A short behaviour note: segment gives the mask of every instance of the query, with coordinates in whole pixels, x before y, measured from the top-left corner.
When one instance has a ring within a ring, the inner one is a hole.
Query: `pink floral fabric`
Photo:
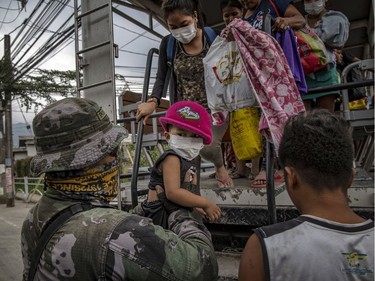
[[[274,144],[276,153],[277,154],[284,126],[289,117],[296,115],[300,112],[305,110],[303,102],[289,66],[282,49],[275,39],[268,34],[253,27],[247,22],[240,19],[234,19],[220,35],[226,38],[230,29],[239,47],[249,81],[251,82],[255,89],[255,95],[263,113],[259,125],[259,130],[268,140]]]

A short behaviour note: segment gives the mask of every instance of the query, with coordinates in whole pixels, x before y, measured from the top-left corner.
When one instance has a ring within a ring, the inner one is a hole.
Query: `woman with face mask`
[[[306,17],[306,22],[308,26],[312,28],[325,44],[327,52],[328,63],[326,67],[320,70],[305,76],[308,88],[309,89],[320,87],[335,85],[340,83],[339,75],[336,69],[336,64],[335,49],[341,49],[345,44],[349,35],[349,22],[347,18],[343,13],[326,9],[326,4],[328,0],[304,0],[304,8],[307,14]],[[311,110],[313,107],[326,109],[333,112],[335,107],[335,100],[339,95],[341,91],[333,91],[329,92],[304,95],[303,98],[306,110]]]
[[[143,117],[145,123],[149,116],[156,108],[159,104],[165,86],[168,81],[166,81],[168,71],[171,71],[171,85],[169,94],[173,101],[194,101],[200,103],[209,111],[205,89],[203,59],[207,53],[210,46],[210,38],[203,27],[199,9],[199,0],[164,0],[162,7],[165,19],[170,30],[171,34],[162,39],[159,51],[159,62],[156,80],[153,89],[150,99],[138,106],[136,116],[137,120]],[[213,139],[211,145],[206,145],[201,151],[200,155],[207,160],[213,163],[215,167],[218,187],[233,187],[233,183],[224,165],[221,147],[221,141],[227,129],[228,125],[226,122],[224,125],[212,127]],[[174,49],[172,59],[168,59],[167,52],[170,36],[174,36]]]

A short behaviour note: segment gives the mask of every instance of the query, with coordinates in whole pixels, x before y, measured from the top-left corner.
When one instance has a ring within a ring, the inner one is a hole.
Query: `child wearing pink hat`
[[[185,101],[181,101],[173,104],[167,111],[165,117],[161,117],[160,122],[164,130],[164,136],[168,143],[169,147],[158,159],[151,171],[151,178],[148,186],[149,188],[148,199],[141,204],[141,215],[152,218],[154,223],[162,226],[168,228],[168,215],[163,205],[159,199],[156,190],[160,188],[164,189],[167,199],[177,205],[188,208],[193,208],[199,213],[207,218],[211,221],[217,220],[221,214],[220,208],[213,202],[200,196],[199,186],[197,184],[196,167],[196,163],[195,159],[204,145],[210,144],[212,140],[211,121],[210,117],[204,107],[195,102]]]

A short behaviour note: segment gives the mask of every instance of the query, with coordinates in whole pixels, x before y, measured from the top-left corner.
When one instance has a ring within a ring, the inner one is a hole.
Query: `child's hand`
[[[201,208],[195,208],[196,212],[200,215],[205,218],[207,215],[205,211]]]
[[[209,200],[207,200],[207,206],[202,210],[206,213],[206,217],[212,222],[217,220],[221,215],[221,210],[216,204]]]

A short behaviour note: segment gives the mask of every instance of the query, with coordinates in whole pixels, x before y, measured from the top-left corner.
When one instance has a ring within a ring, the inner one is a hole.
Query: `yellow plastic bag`
[[[349,109],[352,110],[362,110],[367,109],[366,100],[366,98],[362,98],[364,99],[354,100],[350,102],[349,103]]]
[[[259,118],[258,109],[255,107],[250,107],[246,108],[240,109],[234,111],[230,113],[230,134],[234,151],[236,155],[239,160],[249,160],[260,156],[263,154],[262,145],[262,140],[261,136],[259,132]]]

